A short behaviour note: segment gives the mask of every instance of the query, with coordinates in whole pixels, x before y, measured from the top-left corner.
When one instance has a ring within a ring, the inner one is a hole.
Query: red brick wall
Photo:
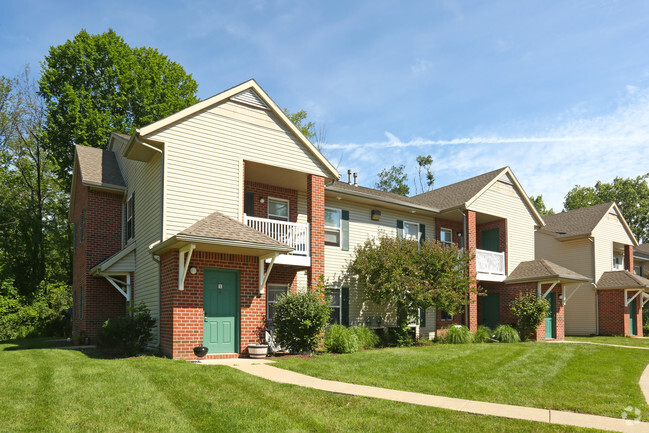
[[[297,222],[297,191],[290,189],[255,182],[245,181],[245,192],[250,192],[254,193],[254,215],[249,215],[260,218],[268,218],[268,198],[271,197],[288,200],[289,202],[289,221],[293,222]],[[260,198],[264,198],[264,203],[260,203]]]
[[[466,235],[467,247],[467,251],[471,258],[468,271],[470,276],[473,281],[471,284],[472,289],[475,289],[477,285],[475,280],[476,274],[476,214],[474,211],[466,210],[466,219],[467,231]],[[478,318],[477,293],[469,293],[469,303],[467,307],[468,321],[468,327],[474,333],[477,328]]]
[[[435,224],[436,231],[435,235],[437,240],[441,239],[440,238],[440,228],[452,229],[452,240],[459,245],[460,248],[464,246],[460,243],[462,239],[457,234],[464,231],[463,221],[458,222],[437,218],[436,217]],[[465,235],[463,232],[463,236]]]
[[[273,267],[268,279],[267,284],[284,284],[289,286],[289,291],[293,293],[297,293],[297,272],[304,269],[303,268],[292,266],[275,264]],[[265,266],[266,271],[268,268],[268,263]]]
[[[310,225],[311,247],[311,266],[308,270],[308,283],[313,287],[317,286],[317,281],[320,276],[325,274],[324,258],[324,178],[316,175],[308,175],[307,184],[307,215]]]
[[[203,274],[205,268],[234,269],[240,271],[240,346],[238,354],[228,356],[220,354],[208,354],[207,359],[247,355],[247,345],[258,343],[258,331],[265,325],[266,303],[266,295],[258,293],[259,276],[258,257],[194,251],[190,264],[197,267],[198,272],[194,275],[187,273],[183,292],[178,290],[178,251],[173,251],[161,255],[161,309],[160,330],[161,334],[160,349],[162,353],[175,359],[196,359],[192,348],[203,344]],[[271,276],[276,271],[274,267]]]
[[[624,305],[624,290],[597,290],[598,302],[599,330],[599,335],[620,335],[631,336],[630,321],[630,314],[636,314],[636,331],[638,336],[643,336],[642,319],[641,295],[636,298],[636,309],[634,312],[630,311],[630,307]],[[635,292],[630,292],[628,296],[633,296]]]
[[[625,245],[624,248],[624,269],[631,272],[632,274],[634,271],[634,267],[633,246],[631,245]]]

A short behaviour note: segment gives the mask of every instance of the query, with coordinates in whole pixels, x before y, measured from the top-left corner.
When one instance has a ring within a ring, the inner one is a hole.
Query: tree
[[[417,167],[417,172],[419,184],[419,187],[422,193],[429,191],[433,188],[435,178],[430,168],[433,162],[432,155],[425,156],[421,155],[416,157]],[[415,194],[418,194],[417,187],[417,181],[414,182],[415,188]]]
[[[304,110],[300,110],[292,114],[286,107],[283,111],[289,119],[302,133],[302,134],[314,144],[318,150],[322,150],[323,147],[326,141],[327,130],[325,126],[321,125],[316,125],[316,123],[308,120],[308,113]]]
[[[434,307],[452,314],[459,312],[468,302],[468,293],[478,293],[479,291],[467,272],[470,258],[466,252],[460,251],[456,245],[444,246],[439,241],[428,241],[421,243],[401,237],[380,236],[377,240],[368,240],[362,245],[356,248],[355,257],[349,269],[358,279],[358,284],[363,287],[367,298],[377,304],[381,304],[397,309],[399,326],[404,329],[410,319],[418,320],[418,310]]]
[[[594,187],[582,187],[578,185],[568,192],[565,198],[564,205],[564,210],[571,210],[611,202],[615,202],[622,212],[633,233],[639,242],[645,242],[649,240],[649,187],[647,180],[649,173],[635,178],[624,178],[616,177],[612,183],[597,182]]]
[[[537,211],[541,216],[553,215],[555,212],[552,208],[548,209],[547,209],[545,204],[543,198],[542,194],[535,197],[536,196],[530,196],[529,198],[532,203]]]
[[[83,30],[70,41],[58,46],[52,46],[42,65],[43,71],[39,83],[39,90],[45,101],[47,118],[45,130],[47,140],[43,143],[58,163],[57,173],[64,181],[65,189],[69,191],[73,158],[73,145],[78,144],[95,147],[103,147],[112,131],[131,133],[135,128],[143,126],[170,115],[198,102],[196,81],[182,67],[154,49],[146,47],[132,48],[111,29],[102,34],[92,35]]]
[[[535,292],[527,292],[518,296],[511,304],[510,308],[512,313],[517,319],[517,325],[524,338],[528,338],[538,327],[543,321],[547,315],[547,311],[550,307],[549,301],[545,299],[539,298]]]
[[[380,190],[394,193],[406,196],[410,193],[410,189],[408,185],[408,177],[405,171],[405,166],[402,164],[397,166],[393,166],[388,169],[383,169],[378,175],[378,179],[375,184],[375,188]]]

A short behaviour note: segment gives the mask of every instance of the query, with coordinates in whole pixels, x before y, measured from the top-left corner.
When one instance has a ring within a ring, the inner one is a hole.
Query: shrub
[[[99,331],[97,338],[97,347],[101,351],[117,355],[133,356],[145,351],[152,338],[154,328],[156,323],[156,319],[152,317],[147,307],[142,303],[128,310],[134,314],[127,316],[112,318],[107,320]]]
[[[375,331],[367,327],[361,326],[350,327],[349,330],[356,335],[359,345],[359,349],[365,350],[366,349],[370,349],[376,347],[380,344],[381,340]]]
[[[488,327],[483,325],[478,327],[474,335],[473,340],[474,343],[486,343],[491,342],[494,335],[492,329]]]
[[[395,327],[389,327],[386,336],[385,345],[393,347],[406,347],[414,345],[415,341],[414,328],[397,326]]]
[[[513,343],[520,342],[520,336],[517,330],[508,325],[499,325],[494,332],[494,338],[502,343]]]
[[[550,306],[549,302],[545,299],[539,298],[535,292],[529,292],[524,294],[520,294],[511,304],[511,310],[513,314],[517,319],[517,325],[521,332],[524,339],[528,338],[544,320],[547,314],[547,311]]]
[[[471,343],[473,339],[473,335],[466,326],[451,326],[447,331],[444,337],[444,342],[448,344],[466,344]]]
[[[352,353],[359,350],[359,340],[356,334],[350,329],[342,325],[332,325],[326,332],[324,345],[326,350],[333,353]]]
[[[321,340],[320,336],[328,322],[330,315],[330,310],[320,289],[303,293],[290,293],[280,297],[275,306],[275,315],[273,321],[275,339],[279,345],[286,348],[292,352],[310,352],[317,348]]]

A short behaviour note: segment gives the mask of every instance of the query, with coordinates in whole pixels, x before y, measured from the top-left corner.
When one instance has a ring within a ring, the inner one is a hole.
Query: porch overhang
[[[133,134],[132,134],[128,142],[124,152],[124,156],[129,159],[144,162],[149,162],[157,153],[162,153],[164,144],[161,142],[141,137],[137,131]]]
[[[294,250],[286,245],[276,245],[236,240],[206,237],[179,234],[173,236],[161,243],[154,244],[149,247],[151,253],[155,255],[160,255],[173,250],[179,250],[192,244],[195,244],[196,250],[201,251],[225,253],[258,257],[262,257],[274,252],[281,254],[285,254]]]

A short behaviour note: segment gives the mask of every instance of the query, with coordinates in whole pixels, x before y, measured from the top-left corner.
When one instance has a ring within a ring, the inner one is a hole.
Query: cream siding
[[[181,231],[216,210],[238,220],[242,213],[241,184],[242,175],[240,161],[247,160],[306,173],[326,175],[325,170],[312,154],[306,151],[286,127],[270,112],[230,101],[227,101],[178,122],[148,138],[164,142],[166,171],[165,208],[165,239]]]
[[[501,218],[507,219],[507,268],[508,272],[513,271],[520,262],[534,260],[534,245],[535,219],[525,202],[513,186],[502,182],[497,182],[471,203],[467,209]]]
[[[614,255],[613,244],[616,243],[627,245],[632,245],[633,241],[624,227],[618,216],[607,213],[594,229],[592,235],[595,240],[595,246],[596,250],[595,255],[596,259],[595,272],[595,279],[598,280],[604,272],[613,270],[613,259]],[[615,212],[613,208],[610,212]]]
[[[112,273],[116,273],[131,272],[135,270],[135,251],[132,251],[113,264],[106,272]]]

